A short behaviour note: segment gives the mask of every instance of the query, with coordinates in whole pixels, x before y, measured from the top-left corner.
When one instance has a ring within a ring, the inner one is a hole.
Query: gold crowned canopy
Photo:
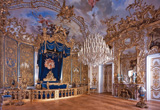
[[[66,33],[66,29],[65,29],[61,26],[56,26],[58,25],[54,26],[57,28],[54,30],[54,34],[52,35],[48,35],[47,32],[47,28],[43,28],[43,35],[39,35],[37,40],[35,44],[34,45],[34,46],[39,48],[40,44],[45,42],[46,44],[47,41],[52,42],[54,41],[57,42],[61,43],[67,46],[68,48],[69,46],[72,50],[72,48],[74,45],[74,39],[72,39],[69,41],[67,41],[67,37],[68,37]]]

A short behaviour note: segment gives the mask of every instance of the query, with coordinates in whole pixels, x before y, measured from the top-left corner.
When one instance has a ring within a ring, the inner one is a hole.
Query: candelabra
[[[89,35],[87,39],[86,37],[86,39],[83,46],[82,45],[81,49],[78,54],[80,62],[81,60],[83,64],[92,66],[96,66],[101,64],[105,64],[107,62],[112,60],[113,59],[112,54],[112,50],[108,47],[110,46],[106,45],[105,41],[104,41],[102,36],[99,34],[91,34],[93,35]]]

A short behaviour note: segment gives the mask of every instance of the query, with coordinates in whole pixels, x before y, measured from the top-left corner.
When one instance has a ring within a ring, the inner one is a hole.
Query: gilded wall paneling
[[[81,80],[80,82],[80,74],[81,72],[80,67],[81,69],[81,63],[78,62],[78,58],[76,57],[72,57],[73,61],[72,59],[72,83],[79,84],[80,84]]]
[[[20,60],[19,66],[20,66],[19,68],[20,72],[20,76],[22,76],[22,81],[27,82],[28,87],[29,86],[33,86],[34,84],[34,47],[30,45],[21,43],[19,46],[19,57],[20,55],[19,59],[20,58],[19,62]]]
[[[68,57],[63,59],[63,77],[62,75],[63,79],[62,78],[63,82],[63,83],[67,83],[71,84],[71,60],[70,56]]]
[[[71,84],[73,83],[78,85],[81,84],[87,84],[88,80],[87,81],[88,77],[88,67],[85,65],[84,65],[78,61],[78,59],[76,55],[75,56],[71,55],[73,56],[70,56],[66,58],[63,59],[63,76],[62,78],[63,82]]]
[[[6,36],[5,39],[5,50],[4,54],[5,52],[5,56],[4,71],[4,86],[6,87],[10,87],[13,80],[17,83],[17,79],[19,78],[17,78],[18,74],[16,73],[18,73],[17,68],[18,70],[17,66],[18,68],[18,58],[17,60],[18,56],[17,58],[18,54],[18,42]]]
[[[82,69],[81,76],[81,83],[83,84],[87,84],[88,82],[88,66],[87,65],[83,65],[81,62],[81,71]]]
[[[91,83],[91,87],[94,88],[98,88],[100,82],[99,79],[99,66],[94,66],[96,67],[92,67],[92,79],[90,79]]]

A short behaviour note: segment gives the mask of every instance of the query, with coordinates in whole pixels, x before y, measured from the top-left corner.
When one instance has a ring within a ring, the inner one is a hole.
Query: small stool
[[[12,96],[10,95],[4,95],[2,96],[3,104],[4,105],[9,105],[7,104],[11,105],[12,100]]]
[[[90,89],[94,94],[97,89],[98,88],[96,88],[90,88]]]

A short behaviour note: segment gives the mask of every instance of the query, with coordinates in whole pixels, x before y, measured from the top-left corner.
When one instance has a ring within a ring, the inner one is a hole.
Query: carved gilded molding
[[[135,0],[135,2],[134,3],[129,5],[126,9],[130,14],[130,16],[126,16],[126,18],[121,18],[121,20],[115,23],[116,20],[118,16],[112,16],[111,18],[107,18],[104,20],[102,20],[102,23],[107,25],[107,34],[105,38],[105,39],[108,45],[109,44],[118,39],[122,37],[121,34],[132,30],[136,31],[143,30],[149,27],[154,26],[160,23],[160,16],[159,18],[160,12],[160,8],[156,9],[155,8],[153,5],[147,5],[145,1],[144,3],[143,0],[138,0],[138,2]],[[133,10],[131,14],[131,9]]]
[[[9,14],[9,10],[14,10],[24,8],[36,8],[36,9],[40,7],[44,7],[48,9],[50,9],[54,11],[58,12],[58,16],[62,18],[63,19],[68,19],[74,22],[79,26],[80,26],[80,31],[83,35],[83,40],[88,34],[86,33],[89,33],[88,27],[85,23],[83,18],[79,16],[75,16],[73,9],[73,7],[67,6],[63,4],[62,7],[58,1],[48,0],[47,1],[41,0],[36,0],[29,2],[25,2],[22,0],[18,0],[14,1],[10,0],[8,1],[4,1],[0,3],[0,11],[1,9],[0,17],[2,18],[1,21],[0,29],[3,33],[4,35],[8,35],[14,39],[20,42],[22,42],[31,45],[35,45],[35,44],[39,38],[39,35],[35,36],[32,35],[34,34],[26,33],[26,25],[23,23],[26,21],[22,20],[18,20],[17,18],[7,18],[7,17]],[[7,32],[5,31],[7,26],[11,25],[14,24],[12,28],[11,26],[7,28]],[[17,28],[17,26],[19,31],[16,33],[15,34],[15,29]]]
[[[123,50],[136,46],[137,54],[137,83],[140,84],[147,82],[145,81],[146,67],[145,68],[146,63],[146,59],[147,55],[159,52],[160,51],[156,48],[152,49],[154,50],[149,50],[149,47],[151,40],[149,37],[153,30],[157,28],[160,28],[160,17],[159,19],[160,12],[160,8],[156,10],[152,5],[147,5],[142,3],[142,0],[139,0],[139,2],[136,2],[128,6],[127,9],[130,13],[130,8],[135,10],[135,12],[129,16],[126,17],[126,19],[121,18],[121,19],[118,23],[114,23],[115,19],[116,21],[117,16],[109,18],[104,21],[101,21],[108,26],[107,32],[107,36],[105,38],[107,43],[114,46],[114,57],[115,81],[117,84],[117,76],[119,72],[120,74],[120,55]],[[151,14],[151,17],[148,17],[147,14]],[[148,39],[147,37],[148,35]]]
[[[71,19],[69,19],[73,16],[75,16],[74,10],[74,6],[73,5],[71,6],[66,6],[66,1],[64,0],[63,3],[62,7],[61,7],[60,11],[57,15],[58,18],[61,17],[61,22],[65,20],[68,20],[66,21],[71,22]]]
[[[67,46],[68,47],[70,47],[72,49],[74,45],[74,41],[75,43],[74,39],[71,39],[68,43],[67,38],[66,31],[63,27],[59,26],[56,25],[56,29],[54,33],[54,35],[50,36],[51,35],[47,35],[47,29],[45,28],[43,28],[43,35],[39,35],[38,40],[37,38],[35,45],[34,43],[34,47],[40,48],[40,44],[44,43],[45,40],[45,44],[48,40],[49,42],[53,42],[53,41],[61,43]]]
[[[136,46],[137,54],[136,53],[137,58],[137,75],[138,79],[137,83],[142,83],[144,76],[143,74],[144,70],[144,66],[143,66],[141,61],[138,61],[139,59],[144,60],[144,56],[139,53],[144,53],[145,48],[144,47],[144,38],[143,36],[144,32],[142,31],[137,32],[136,30],[136,33],[133,29],[133,31],[127,32],[120,35],[124,37],[122,37],[116,41],[114,43],[114,64],[115,68],[114,66],[115,72],[114,70],[115,74],[114,72],[115,77],[115,81],[117,84],[117,80],[118,72],[120,75],[120,69],[121,69],[120,65],[121,61],[120,63],[120,57],[123,51],[125,50],[133,47]],[[133,55],[134,57],[136,56],[134,55]]]

